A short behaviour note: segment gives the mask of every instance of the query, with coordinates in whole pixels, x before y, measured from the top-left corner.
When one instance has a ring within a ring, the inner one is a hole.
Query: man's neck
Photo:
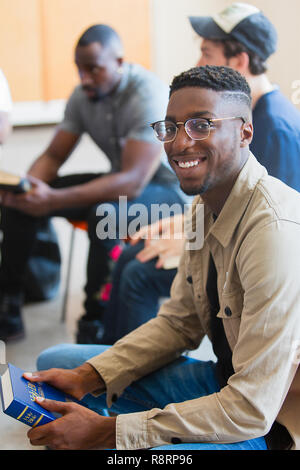
[[[274,86],[269,80],[265,74],[254,76],[256,75],[250,75],[246,77],[247,80],[251,89],[252,101],[252,108],[254,109],[258,101],[262,96],[271,91],[274,90]]]
[[[239,168],[233,170],[229,178],[226,179],[226,181],[222,181],[217,187],[212,188],[201,195],[201,197],[204,202],[216,216],[218,216],[222,210],[225,204],[228,197],[229,196],[242,169],[246,163],[250,155],[249,148],[243,150],[243,157],[241,160]]]

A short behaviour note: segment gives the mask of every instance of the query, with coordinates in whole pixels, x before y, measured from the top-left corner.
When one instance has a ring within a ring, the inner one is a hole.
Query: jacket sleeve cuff
[[[169,445],[175,443],[171,436],[171,432],[168,428],[160,429],[153,424],[152,416],[162,411],[162,410],[154,408],[154,409],[142,412],[138,412],[127,414],[121,414],[117,416],[116,425],[116,446],[117,450],[127,450],[150,449],[154,447],[158,447],[164,445]]]
[[[127,450],[142,449],[149,448],[148,440],[147,421],[147,417],[148,411],[144,412],[139,412],[135,413],[125,414],[118,415],[116,422],[116,446],[117,450]]]
[[[130,382],[126,376],[121,375],[119,376],[112,371],[116,370],[119,371],[121,367],[120,365],[113,355],[111,355],[110,360],[106,361],[99,360],[99,355],[86,361],[95,368],[100,375],[105,384],[105,389],[100,389],[93,392],[91,395],[98,396],[106,391],[106,396],[107,406],[111,407],[113,402],[117,400],[123,391]],[[106,354],[105,351],[102,355]]]

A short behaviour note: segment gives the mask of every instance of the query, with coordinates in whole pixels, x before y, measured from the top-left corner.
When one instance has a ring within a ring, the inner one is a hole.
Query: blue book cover
[[[1,395],[3,411],[8,415],[32,427],[34,427],[45,424],[56,419],[59,415],[46,410],[35,401],[35,396],[42,396],[46,398],[64,402],[69,401],[76,401],[76,400],[59,390],[45,383],[35,382],[33,383],[22,377],[24,371],[9,363],[7,364],[0,364],[1,386]]]

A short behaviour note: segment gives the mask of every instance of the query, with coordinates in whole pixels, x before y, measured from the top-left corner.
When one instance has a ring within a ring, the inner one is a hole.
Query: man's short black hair
[[[227,92],[230,97],[236,96],[236,99],[241,100],[251,109],[251,90],[245,78],[238,72],[228,67],[222,66],[203,66],[199,67],[195,67],[176,76],[173,80],[170,87],[170,95],[177,90],[186,87],[197,87],[204,88],[219,92]]]
[[[98,42],[104,47],[110,46],[114,46],[116,51],[119,50],[121,56],[122,52],[122,42],[119,35],[114,29],[107,25],[103,24],[97,24],[88,28],[81,36],[78,41],[77,46],[87,46],[94,42]]]

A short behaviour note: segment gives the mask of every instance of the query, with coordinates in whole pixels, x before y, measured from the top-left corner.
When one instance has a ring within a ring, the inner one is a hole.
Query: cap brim
[[[207,39],[226,39],[229,35],[222,30],[214,21],[211,17],[200,17],[190,16],[189,20],[194,31],[200,36]]]

